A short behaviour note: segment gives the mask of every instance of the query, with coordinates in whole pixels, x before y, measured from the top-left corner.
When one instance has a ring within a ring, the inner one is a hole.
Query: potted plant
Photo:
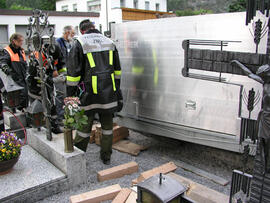
[[[9,172],[17,162],[21,153],[22,143],[20,139],[18,139],[15,133],[7,132],[5,131],[0,134],[0,174],[4,174]]]
[[[80,130],[82,130],[83,126],[83,125],[87,125],[88,118],[85,114],[85,111],[79,107],[80,102],[78,97],[68,97],[64,99],[64,125],[65,129],[64,130],[64,135],[65,151],[66,153],[70,153],[74,151],[73,145],[72,132],[73,129]]]

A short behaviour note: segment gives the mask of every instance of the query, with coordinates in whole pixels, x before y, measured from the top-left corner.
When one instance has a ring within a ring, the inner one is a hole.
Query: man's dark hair
[[[91,29],[95,29],[95,27],[93,23],[88,19],[85,19],[87,20],[83,20],[80,24],[79,27],[81,31],[86,31]]]

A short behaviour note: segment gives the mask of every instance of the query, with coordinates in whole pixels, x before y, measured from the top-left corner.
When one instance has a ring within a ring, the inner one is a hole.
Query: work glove
[[[117,95],[118,103],[117,112],[120,112],[123,108],[123,98],[121,90],[120,89],[117,91]]]
[[[63,75],[58,75],[58,76],[53,78],[53,82],[56,83],[64,83],[66,81],[66,77]]]

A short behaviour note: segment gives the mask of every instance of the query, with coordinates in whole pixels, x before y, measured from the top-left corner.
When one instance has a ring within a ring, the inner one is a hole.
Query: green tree
[[[246,0],[237,0],[233,2],[229,5],[229,7],[228,11],[231,12],[238,12],[245,11],[246,9]]]
[[[175,12],[177,16],[186,16],[201,15],[214,13],[210,10],[207,10],[203,9],[197,10],[185,9],[187,10],[178,10]]]
[[[15,4],[11,5],[9,9],[14,10],[32,10],[32,8],[23,6],[18,4]]]
[[[40,2],[40,9],[43,10],[56,10],[56,0],[44,0]]]
[[[6,0],[0,0],[0,9],[6,9],[7,8],[6,4]]]
[[[16,9],[21,7],[22,9],[27,8],[35,9],[48,10],[55,10],[56,8],[55,9],[56,4],[56,0],[8,0],[10,1],[6,1],[7,7],[8,8],[12,9]],[[0,0],[1,1],[3,0]]]
[[[186,0],[169,0],[167,1],[168,11],[184,10],[188,5],[188,1]]]

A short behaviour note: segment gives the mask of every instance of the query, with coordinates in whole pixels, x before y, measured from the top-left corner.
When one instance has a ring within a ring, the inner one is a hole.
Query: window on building
[[[101,11],[101,4],[100,0],[95,0],[93,1],[88,1],[87,4],[87,10],[90,12],[97,12]]]
[[[6,25],[0,25],[0,48],[3,44],[3,46],[7,44],[8,44],[8,26]]]
[[[156,11],[160,11],[160,4],[158,3],[156,3]]]
[[[68,5],[64,5],[63,7],[62,5],[62,11],[67,12],[68,10]]]
[[[121,0],[120,3],[120,7],[125,7],[125,0]]]
[[[145,10],[150,10],[150,2],[149,1],[145,1]]]
[[[73,4],[73,11],[76,12],[77,12],[77,4]]]
[[[138,9],[138,0],[134,0],[134,8],[137,9]]]

